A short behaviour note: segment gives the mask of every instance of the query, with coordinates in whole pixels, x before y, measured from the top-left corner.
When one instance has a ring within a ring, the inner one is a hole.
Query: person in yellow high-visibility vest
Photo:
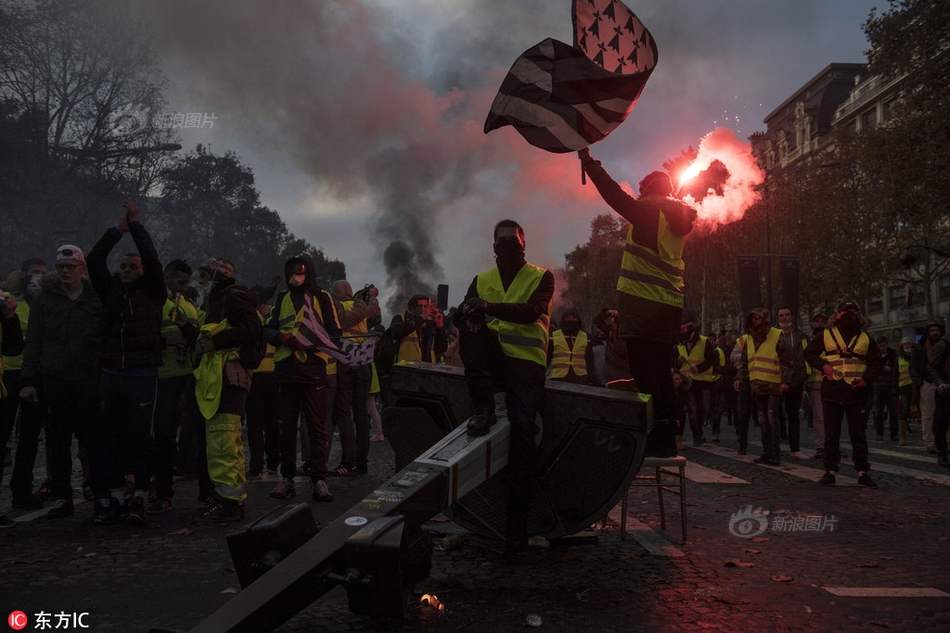
[[[581,384],[595,384],[595,373],[593,367],[593,354],[592,347],[588,343],[588,336],[582,329],[580,318],[576,310],[570,309],[561,317],[561,328],[552,332],[548,348],[548,362],[551,380]]]
[[[676,399],[670,370],[671,348],[677,339],[685,297],[683,246],[697,216],[695,209],[672,197],[674,190],[671,178],[666,172],[653,171],[639,183],[641,197],[637,199],[626,192],[584,148],[578,152],[584,172],[589,176],[606,203],[630,224],[618,280],[619,338],[626,340],[631,373],[639,390],[652,396],[654,405],[654,425],[647,442],[647,455],[667,456],[676,454],[675,434],[680,424],[676,420]]]
[[[747,316],[745,333],[740,340],[741,358],[736,364],[738,372],[734,385],[736,392],[740,390],[742,381],[748,378],[755,403],[758,410],[762,434],[763,454],[752,461],[775,466],[780,465],[780,430],[779,407],[781,394],[787,392],[793,369],[782,331],[769,325],[769,311],[764,308],[756,308]]]
[[[883,364],[879,348],[861,328],[868,322],[860,317],[858,306],[853,301],[842,301],[821,335],[811,340],[804,351],[804,359],[808,364],[822,372],[823,378],[821,391],[824,410],[825,440],[823,455],[825,473],[818,482],[823,485],[834,485],[840,461],[840,437],[843,420],[846,416],[853,455],[854,465],[858,475],[857,484],[867,488],[878,488],[867,473],[869,469],[866,425],[868,420],[870,388],[880,373]]]
[[[16,313],[17,301],[11,296],[0,294],[0,352],[7,356],[18,356],[22,353],[24,345],[21,324]],[[0,357],[0,400],[16,397],[10,391],[3,381],[3,361]],[[13,528],[16,524],[4,514],[0,512],[0,529]],[[4,445],[6,442],[6,433],[2,437]],[[0,464],[0,476],[2,476],[2,464]],[[15,389],[15,385],[11,385],[10,389]]]
[[[702,429],[709,418],[713,389],[720,376],[715,371],[718,365],[714,344],[709,338],[700,334],[695,325],[695,316],[691,310],[685,310],[680,330],[680,340],[676,348],[678,369],[683,374],[689,376],[691,385],[686,394],[686,405],[693,442],[693,446],[701,446],[706,440]],[[713,441],[719,442],[720,422],[714,418],[712,428]]]
[[[899,424],[899,445],[906,445],[909,423],[909,416],[913,392],[913,383],[909,370],[911,357],[914,346],[913,338],[904,337],[901,342],[898,363],[898,392],[899,404],[898,408]]]
[[[253,374],[241,364],[239,349],[244,346],[258,344],[261,339],[261,322],[257,312],[257,298],[244,287],[235,285],[233,263],[223,258],[214,256],[199,266],[199,280],[205,292],[205,316],[195,348],[201,359],[195,371],[198,407],[205,422],[205,439],[208,473],[215,488],[211,503],[206,511],[192,520],[199,525],[238,521],[244,518],[247,492],[241,421]]]
[[[12,494],[12,507],[19,509],[32,509],[34,505],[33,488],[33,470],[38,448],[38,438],[43,425],[42,416],[43,407],[16,397],[23,363],[23,354],[3,356],[5,383],[14,396],[0,401],[0,446],[5,445],[17,419],[18,431],[14,463],[9,483]],[[26,332],[29,323],[30,305],[39,293],[41,280],[47,272],[47,265],[42,258],[30,258],[23,262],[20,269],[8,278],[9,293],[17,302],[16,313],[20,322],[22,332]],[[91,486],[91,482],[84,486],[84,493]],[[84,445],[79,454],[84,455],[86,451]],[[88,469],[84,468],[84,475]]]
[[[198,310],[183,295],[192,280],[192,268],[185,261],[177,259],[168,263],[163,269],[167,295],[162,311],[163,364],[158,368],[158,379],[155,412],[153,421],[152,459],[157,499],[146,507],[147,514],[160,514],[172,510],[174,493],[173,484],[174,467],[177,454],[177,438],[180,425],[181,401],[183,397],[191,400],[185,410],[192,411],[194,407],[194,364],[189,342],[196,340],[198,332]],[[212,486],[205,471],[199,474],[199,491],[203,486],[205,494],[210,494]]]
[[[527,263],[524,256],[526,241],[522,226],[511,220],[503,220],[496,225],[493,233],[496,267],[474,278],[456,315],[456,325],[459,329],[459,348],[475,413],[467,424],[468,434],[475,436],[487,435],[495,421],[494,382],[504,385],[510,426],[508,471],[509,479],[508,519],[506,550],[519,551],[527,548],[527,520],[531,497],[531,482],[536,466],[535,420],[544,390],[549,329],[555,279],[551,272]]]
[[[304,464],[304,471],[309,473],[313,485],[311,499],[320,502],[332,502],[333,498],[325,479],[328,472],[329,438],[326,427],[328,354],[320,350],[336,343],[341,334],[335,305],[330,294],[318,285],[313,261],[308,254],[289,258],[284,264],[284,275],[288,289],[276,299],[270,318],[264,327],[264,340],[274,345],[274,382],[278,389],[281,415],[281,431],[280,468],[282,480],[271,493],[271,497],[282,501],[296,496],[294,481],[297,471],[297,446],[298,420],[303,412],[309,441],[310,457]]]
[[[262,479],[266,467],[268,474],[277,474],[280,463],[280,426],[279,395],[274,380],[274,356],[276,349],[273,344],[268,343],[265,347],[264,357],[260,365],[255,369],[246,405],[245,417],[249,449],[248,479],[253,481]],[[282,278],[278,276],[267,286],[255,286],[250,289],[256,293],[259,302],[258,313],[263,323],[269,318],[272,308],[270,303]]]

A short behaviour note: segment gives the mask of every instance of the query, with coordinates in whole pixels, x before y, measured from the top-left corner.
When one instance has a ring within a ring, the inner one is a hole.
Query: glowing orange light
[[[764,181],[765,174],[758,166],[750,144],[737,138],[735,132],[727,128],[718,127],[702,139],[696,159],[684,173],[680,180],[681,184],[710,166],[714,160],[719,161],[728,173],[728,177],[722,185],[722,191],[713,195],[705,195],[698,203],[688,194],[683,200],[697,209],[699,222],[707,222],[713,225],[730,223],[742,218],[746,210],[759,199],[760,195],[755,187]]]
[[[420,599],[420,604],[427,604],[433,608],[439,611],[444,610],[444,604],[441,603],[436,595],[432,594],[424,594]]]
[[[703,169],[695,162],[694,162],[684,171],[680,178],[680,185],[696,177]]]

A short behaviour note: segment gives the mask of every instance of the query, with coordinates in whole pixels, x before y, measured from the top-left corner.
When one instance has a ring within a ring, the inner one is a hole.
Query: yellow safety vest
[[[751,381],[757,380],[759,381],[779,384],[782,380],[781,369],[776,346],[782,332],[779,328],[770,328],[768,335],[760,347],[756,350],[753,338],[750,334],[743,335],[743,339],[748,361],[748,373]]]
[[[712,366],[700,373],[696,373],[696,369],[705,359],[705,353],[708,337],[700,335],[697,343],[688,353],[684,344],[677,344],[677,349],[680,356],[686,357],[686,361],[680,368],[681,373],[687,374],[694,380],[698,380],[704,382],[714,382],[721,377],[715,373]]]
[[[396,356],[396,362],[411,361],[424,361],[432,363],[436,363],[434,349],[430,349],[427,358],[422,359],[422,345],[418,333],[418,329],[412,331],[400,340]]]
[[[178,346],[165,344],[163,351],[163,363],[158,369],[159,378],[173,377],[191,374],[194,369],[191,358],[190,350],[186,361],[182,362],[177,361]],[[167,298],[162,310],[161,336],[166,340],[170,337],[180,334],[180,329],[171,319],[171,311],[174,306],[174,299]],[[198,311],[186,298],[182,297],[179,302],[179,310],[185,315],[189,322],[197,327],[198,323]]]
[[[830,364],[833,370],[835,380],[843,380],[850,385],[862,378],[867,368],[866,357],[870,339],[865,332],[861,332],[845,345],[841,334],[835,326],[824,330],[824,341],[826,357],[826,362]]]
[[[274,356],[276,351],[276,346],[266,342],[265,349],[265,354],[259,366],[254,370],[255,374],[260,373],[273,373],[275,368]],[[262,313],[258,312],[262,325],[265,321],[265,317]]]
[[[280,333],[285,333],[295,337],[298,331],[300,323],[303,319],[304,305],[298,310],[294,310],[293,301],[288,291],[282,298],[278,320],[278,328]],[[274,350],[273,362],[279,362],[291,355],[291,351],[288,347],[281,345]],[[322,324],[326,323],[319,301],[313,295],[312,302],[315,318]],[[308,351],[304,350],[298,350],[293,353],[297,360],[301,362],[306,362]],[[318,356],[329,362],[330,356],[323,352],[317,352]]]
[[[227,361],[239,359],[239,347],[233,347],[214,351],[203,354],[200,362],[193,372],[196,379],[195,393],[199,409],[205,419],[211,419],[218,410],[224,379],[224,365]],[[200,327],[199,338],[209,338],[232,327],[225,318],[219,323],[206,323]]]
[[[901,356],[899,356],[898,370],[898,387],[903,387],[913,384],[909,373],[909,360],[907,360]]]
[[[671,230],[664,213],[660,212],[657,244],[659,250],[655,251],[635,242],[633,238],[634,231],[632,225],[628,230],[617,289],[630,295],[679,308],[684,306],[684,264],[682,258],[685,236],[677,236]]]
[[[510,357],[535,362],[543,367],[547,367],[547,351],[552,299],[537,320],[531,323],[514,323],[491,317],[487,321],[487,325],[497,336],[503,352]],[[527,301],[539,285],[546,270],[526,263],[518,272],[508,289],[504,289],[498,268],[477,275],[476,288],[479,297],[490,303],[523,303]]]
[[[809,364],[805,362],[806,374],[806,382],[812,383],[817,382],[821,382],[823,378],[823,375],[821,371],[817,370]],[[804,337],[801,343],[803,350],[807,347],[808,341]],[[820,358],[824,359],[826,357],[823,351]]]
[[[564,378],[568,376],[569,370],[573,369],[575,375],[582,378],[587,376],[585,355],[588,339],[585,332],[579,331],[575,338],[573,350],[570,348],[566,338],[561,330],[557,330],[552,333],[553,349],[551,378]]]

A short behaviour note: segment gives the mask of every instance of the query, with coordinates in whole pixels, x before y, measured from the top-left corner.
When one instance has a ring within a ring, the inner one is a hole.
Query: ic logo
[[[29,621],[28,617],[23,611],[12,611],[8,617],[8,624],[11,629],[16,630],[22,630],[28,625]]]
[[[766,531],[768,525],[767,518],[769,511],[764,511],[760,508],[753,511],[751,504],[742,508],[732,515],[729,524],[729,530],[735,536],[742,538],[751,538],[759,535]]]

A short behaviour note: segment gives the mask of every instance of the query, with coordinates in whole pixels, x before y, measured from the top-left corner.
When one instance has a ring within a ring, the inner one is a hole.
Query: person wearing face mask
[[[531,497],[531,482],[536,464],[535,422],[544,389],[550,321],[554,290],[554,278],[552,272],[525,262],[526,239],[522,227],[512,220],[502,220],[495,226],[493,234],[496,267],[474,278],[456,315],[456,325],[459,329],[459,350],[465,369],[465,375],[475,414],[467,422],[467,433],[475,437],[487,434],[496,421],[494,395],[496,383],[502,385],[506,394],[508,419],[510,423],[508,520],[506,546],[509,551],[521,551],[527,548],[527,523]]]
[[[327,368],[329,356],[317,348],[338,341],[342,333],[333,299],[330,294],[318,286],[312,259],[307,254],[287,259],[284,269],[288,290],[279,297],[264,330],[264,340],[275,346],[274,359],[274,382],[277,387],[281,411],[280,447],[282,482],[270,493],[274,499],[285,500],[295,496],[294,478],[297,472],[297,420],[304,413],[311,454],[309,462],[304,464],[304,471],[309,472],[313,486],[311,500],[319,502],[331,502],[333,498],[325,479],[328,473],[329,436],[326,424],[327,406]]]
[[[909,373],[918,395],[918,402],[921,424],[921,440],[928,453],[935,454],[937,450],[934,443],[933,422],[935,409],[936,385],[933,374],[933,360],[934,348],[944,334],[943,324],[936,322],[927,325],[924,330],[924,334],[913,349],[909,366]]]
[[[806,347],[804,357],[807,363],[821,372],[823,377],[821,391],[824,412],[825,434],[823,457],[825,473],[818,483],[825,485],[835,484],[840,461],[840,438],[842,423],[846,416],[858,485],[873,489],[878,487],[867,473],[869,469],[866,429],[869,411],[869,389],[880,374],[883,364],[880,350],[861,328],[868,322],[860,316],[858,306],[853,301],[842,301],[820,336],[816,336]]]
[[[695,326],[695,314],[690,310],[686,310],[680,328],[679,342],[676,347],[677,363],[680,372],[691,379],[691,385],[686,397],[686,405],[694,446],[701,446],[706,440],[703,433],[703,428],[709,418],[713,389],[720,376],[714,372],[718,365],[718,357],[716,353],[715,346],[709,338],[699,333]],[[719,442],[720,420],[714,419],[712,423],[712,441]]]
[[[793,369],[791,359],[781,330],[770,326],[768,309],[756,307],[746,318],[746,332],[738,341],[741,352],[737,363],[737,377],[733,385],[736,391],[740,391],[743,380],[748,379],[761,426],[763,455],[752,461],[774,466],[780,465],[780,425],[779,414],[780,396],[788,391]]]
[[[630,224],[618,282],[619,338],[626,340],[631,373],[640,391],[653,396],[654,418],[647,449],[652,456],[676,455],[675,436],[679,424],[676,420],[675,395],[670,371],[671,349],[676,342],[684,304],[684,263],[682,257],[685,238],[692,230],[697,214],[695,209],[672,197],[674,189],[669,174],[659,171],[651,172],[639,184],[641,197],[637,199],[625,192],[586,148],[578,152],[584,172],[590,177],[604,201]]]
[[[913,392],[913,382],[911,378],[909,369],[914,343],[910,337],[903,337],[898,355],[898,406],[899,428],[899,445],[905,446],[908,432],[908,421]]]
[[[548,348],[548,364],[550,368],[550,379],[577,384],[596,384],[593,366],[593,356],[592,347],[588,345],[588,336],[581,328],[580,318],[576,310],[570,309],[561,317],[561,328],[552,332]]]

